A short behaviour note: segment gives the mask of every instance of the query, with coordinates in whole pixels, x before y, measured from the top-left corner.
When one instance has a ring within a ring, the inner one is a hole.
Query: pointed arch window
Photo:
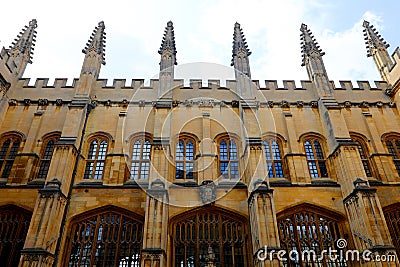
[[[37,178],[42,179],[46,179],[53,154],[55,146],[59,138],[58,136],[54,137],[53,137],[46,140],[44,148],[42,151],[39,165],[39,169],[38,173]]]
[[[238,179],[239,177],[239,168],[238,151],[237,146],[235,141],[231,139],[225,139],[219,142],[219,171],[222,176],[227,179]]]
[[[359,154],[361,158],[364,170],[367,177],[372,177],[372,173],[371,166],[369,159],[367,155],[369,154],[368,151],[367,147],[364,141],[360,138],[353,136],[351,136],[351,137],[353,141],[357,146]]]
[[[4,178],[8,178],[11,172],[12,167],[20,145],[21,141],[19,137],[13,136],[11,137],[7,137],[3,139],[0,145],[0,169],[1,177]]]
[[[337,220],[338,215],[329,215],[317,210],[313,210],[313,207],[307,207],[303,209],[302,207],[296,207],[290,211],[284,212],[284,214],[278,216],[278,228],[281,248],[286,250],[286,256],[290,253],[300,255],[298,258],[294,257],[290,259],[287,258],[282,261],[284,267],[305,266],[347,266],[346,262],[338,258],[330,257],[327,254],[322,258],[317,255],[324,255],[322,250],[333,250],[337,249],[336,244],[337,240],[344,237],[342,223]],[[307,254],[303,251],[310,251],[311,249],[318,257],[300,257]],[[296,254],[290,251],[296,251]]]
[[[305,150],[310,174],[312,178],[328,177],[328,172],[326,166],[326,162],[321,145],[319,141],[314,139],[309,139],[304,142],[304,146]]]
[[[83,266],[88,267],[103,266],[140,267],[140,252],[143,236],[143,220],[134,214],[127,213],[114,210],[105,210],[85,217],[72,223],[71,236],[68,251],[69,266]]]
[[[192,139],[188,138],[181,138],[176,145],[175,156],[175,162],[176,166],[175,177],[176,179],[191,180],[195,178],[194,166],[195,148],[195,143]]]
[[[400,138],[398,137],[391,137],[393,138],[388,138],[386,141],[386,145],[389,152],[392,156],[395,167],[398,174],[399,176],[400,174]]]
[[[397,203],[385,208],[384,209],[384,214],[389,230],[394,247],[395,246],[397,253],[397,255],[400,255],[400,203]]]
[[[107,152],[107,147],[108,145],[106,140],[102,138],[95,138],[95,139],[90,142],[90,143],[87,160],[86,161],[86,166],[84,175],[84,179],[91,179],[98,180],[102,179],[104,170],[106,154]]]
[[[180,215],[177,219],[173,219],[171,226],[173,248],[172,250],[174,254],[172,258],[173,262],[171,266],[187,267],[214,266],[221,266],[244,267],[249,266],[251,259],[249,248],[247,223],[243,220],[233,214],[227,213],[225,211],[216,209],[200,210],[190,211],[186,214]]]
[[[150,164],[151,148],[151,144],[149,140],[141,139],[137,139],[134,143],[132,151],[130,179],[133,180],[144,179],[149,179]]]
[[[6,206],[0,207],[0,261],[3,266],[18,266],[21,254],[28,231],[31,218],[31,213],[23,209],[13,205],[8,205]]]
[[[269,179],[270,178],[283,178],[284,176],[283,174],[282,155],[279,142],[275,139],[270,139],[263,141],[264,151],[265,155],[268,174]]]

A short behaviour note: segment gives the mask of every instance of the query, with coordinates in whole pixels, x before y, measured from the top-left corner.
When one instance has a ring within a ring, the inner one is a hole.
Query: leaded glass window
[[[176,163],[175,179],[186,180],[193,180],[195,177],[194,165],[195,155],[195,144],[193,140],[186,138],[181,138],[176,145],[175,154],[175,165]]]
[[[283,174],[282,155],[280,147],[277,141],[273,139],[271,140],[267,140],[263,142],[267,168],[269,178],[284,178]]]
[[[134,180],[143,179],[148,179],[149,177],[150,167],[151,145],[150,141],[146,140],[142,139],[144,140],[136,140],[134,143],[132,151],[131,166],[130,179]]]
[[[137,219],[135,215],[117,211],[110,210],[87,216],[73,223],[71,230],[71,237],[69,245],[69,266],[101,267],[115,266],[122,267],[140,267],[140,252],[142,244],[143,234],[143,224],[141,219]]]
[[[389,152],[392,156],[393,160],[396,170],[400,177],[400,139],[398,138],[391,138],[387,140],[386,141],[386,145]]]
[[[352,137],[353,142],[357,145],[357,148],[362,161],[363,166],[365,173],[367,177],[372,177],[371,165],[367,156],[368,154],[366,144],[360,139],[356,137]]]
[[[101,180],[103,176],[105,161],[107,150],[107,141],[103,139],[99,138],[98,138],[91,141],[89,148],[88,156],[86,162],[86,166],[84,175],[84,179],[88,179]]]
[[[21,142],[19,138],[15,137],[10,137],[3,139],[1,143],[0,144],[0,169],[1,177],[4,178],[8,178],[11,172],[12,167],[19,148]]]
[[[58,137],[54,137],[49,139],[48,139],[45,144],[44,150],[42,150],[41,156],[37,178],[42,179],[46,179],[49,169],[52,157],[54,151],[55,145],[58,139]]]
[[[222,140],[219,144],[219,169],[220,175],[221,175],[226,179],[238,179],[239,177],[239,167],[238,150],[235,141],[228,139],[224,139],[226,140]]]
[[[312,178],[328,177],[328,173],[322,148],[320,142],[316,140],[310,139],[311,140],[306,140],[304,143],[304,148],[306,153],[308,168],[309,166],[309,171]]]

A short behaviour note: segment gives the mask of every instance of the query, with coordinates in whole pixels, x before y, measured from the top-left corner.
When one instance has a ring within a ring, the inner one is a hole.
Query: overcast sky
[[[135,78],[151,79],[157,76],[159,60],[158,50],[167,21],[172,20],[174,24],[177,50],[177,60],[179,65],[196,62],[207,62],[220,64],[229,67],[231,58],[233,28],[236,21],[241,24],[252,54],[250,58],[252,78],[260,80],[293,80],[298,81],[308,79],[306,69],[301,66],[300,39],[300,24],[306,22],[325,53],[324,59],[329,78],[337,83],[338,80],[365,80],[372,81],[381,79],[371,57],[367,58],[362,32],[362,20],[367,19],[375,26],[390,45],[389,51],[390,55],[400,43],[400,34],[398,14],[400,7],[400,0],[379,1],[339,0],[331,1],[313,0],[273,1],[251,0],[213,0],[193,1],[183,0],[155,1],[151,0],[135,1],[129,0],[115,1],[42,1],[20,0],[2,10],[0,18],[0,45],[8,47],[22,27],[35,17],[38,22],[38,31],[33,64],[29,65],[24,76],[32,78],[72,78],[79,77],[83,56],[82,51],[92,31],[99,21],[104,20],[107,34],[106,57],[106,65],[102,66],[100,78],[124,78],[128,80]],[[206,78],[227,78],[215,77],[209,73]],[[193,78],[199,78],[203,75],[192,74]]]

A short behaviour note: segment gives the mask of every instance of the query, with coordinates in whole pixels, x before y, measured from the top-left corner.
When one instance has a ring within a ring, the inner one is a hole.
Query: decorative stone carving
[[[130,104],[129,103],[127,99],[123,99],[121,102],[122,107],[126,107]]]
[[[274,104],[274,102],[273,101],[269,101],[268,100],[267,105],[269,108],[273,108]]]
[[[41,106],[47,106],[48,104],[48,99],[38,99],[38,105]]]
[[[378,101],[376,104],[377,107],[382,107],[383,106],[383,102],[382,101]]]
[[[145,100],[139,100],[139,107],[145,107]]]
[[[395,107],[396,105],[396,103],[391,101],[389,103],[389,107]]]
[[[8,102],[10,106],[16,106],[17,104],[17,100],[15,99],[10,99]]]
[[[345,101],[344,104],[345,108],[350,108],[352,105],[353,104],[349,101]]]
[[[105,103],[105,106],[111,106],[111,100],[107,100]]]
[[[363,108],[368,108],[369,107],[369,103],[366,101],[364,101],[360,103],[360,107]]]
[[[280,104],[280,107],[283,108],[289,108],[289,102],[285,100],[282,100]]]
[[[311,101],[310,104],[311,107],[314,108],[318,108],[318,101]]]
[[[58,100],[57,98],[55,102],[57,106],[62,106],[63,102],[63,100],[59,98]]]
[[[297,105],[298,108],[300,108],[304,106],[304,102],[302,101],[297,101],[296,105]]]
[[[31,103],[31,99],[24,99],[24,102],[25,106],[29,106]]]
[[[215,202],[216,196],[216,187],[213,181],[209,180],[206,180],[202,182],[202,184],[199,189],[200,191],[200,197],[203,204],[209,204]]]

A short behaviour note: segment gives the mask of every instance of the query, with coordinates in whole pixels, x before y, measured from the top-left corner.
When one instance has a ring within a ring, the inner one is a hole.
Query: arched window
[[[353,136],[351,136],[351,137],[353,141],[357,146],[359,154],[361,158],[364,170],[367,177],[372,177],[372,175],[371,166],[367,155],[369,154],[368,151],[367,147],[364,141],[360,138]]]
[[[27,211],[16,206],[8,205],[0,208],[0,261],[2,266],[18,266],[20,258],[21,251],[23,248],[29,227],[30,222],[31,218],[31,213]]]
[[[42,149],[38,173],[37,178],[42,179],[46,179],[54,150],[55,145],[60,137],[57,136],[47,139],[44,146],[44,149]]]
[[[229,139],[225,139],[219,142],[219,171],[222,176],[227,179],[238,179],[239,177],[239,170],[238,151],[236,143],[233,140]]]
[[[395,246],[397,253],[397,255],[400,255],[400,203],[398,203],[385,208],[384,209],[384,214],[389,230],[394,247]]]
[[[110,208],[104,208],[99,212],[91,212],[86,216],[72,223],[71,236],[68,249],[69,266],[81,266],[90,267],[101,266],[140,267],[140,250],[142,245],[143,231],[143,220],[133,213]]]
[[[171,229],[172,235],[173,249],[172,266],[186,267],[215,266],[223,266],[244,267],[249,266],[251,251],[248,251],[249,246],[247,238],[248,234],[247,224],[244,219],[240,218],[235,214],[232,214],[216,208],[203,209],[190,211],[185,214],[178,215],[176,219],[172,219]]]
[[[284,266],[347,266],[346,262],[330,257],[325,253],[325,257],[321,259],[320,255],[324,255],[321,251],[326,250],[333,250],[337,249],[336,244],[337,240],[343,237],[343,231],[341,223],[337,220],[342,217],[336,214],[330,215],[326,214],[322,211],[317,210],[312,207],[300,205],[282,213],[277,216],[279,235],[281,248],[287,251],[285,255],[300,255],[296,260],[296,257],[287,258],[282,262]],[[310,257],[302,257],[304,251],[311,251],[315,252],[316,258]]]
[[[93,179],[98,180],[102,179],[103,175],[104,167],[105,163],[105,159],[107,151],[107,142],[105,139],[99,138],[95,138],[97,139],[92,140],[90,144],[88,155],[86,162],[86,166],[84,175],[84,179]]]
[[[176,145],[175,158],[176,169],[175,174],[175,179],[181,179],[190,180],[195,178],[194,165],[195,148],[195,144],[193,140],[188,138],[181,138]]]
[[[150,165],[151,145],[150,141],[143,139],[135,140],[132,151],[131,166],[130,179],[134,180],[141,179],[148,179],[149,177]]]
[[[0,147],[0,169],[1,177],[4,178],[8,178],[10,174],[15,158],[18,152],[19,147],[21,142],[20,138],[15,136],[10,136],[12,137],[7,137],[2,140]]]
[[[282,159],[281,155],[282,155],[280,147],[278,141],[275,139],[271,139],[263,141],[264,149],[266,160],[268,175],[269,178],[283,178],[283,172]]]
[[[392,155],[394,164],[397,172],[400,176],[400,138],[396,137],[391,137],[386,139],[386,145],[389,152]]]
[[[328,173],[327,170],[324,156],[323,151],[321,145],[319,141],[314,139],[309,139],[304,142],[305,153],[306,152],[307,161],[311,177],[314,178],[324,177],[328,177]]]

